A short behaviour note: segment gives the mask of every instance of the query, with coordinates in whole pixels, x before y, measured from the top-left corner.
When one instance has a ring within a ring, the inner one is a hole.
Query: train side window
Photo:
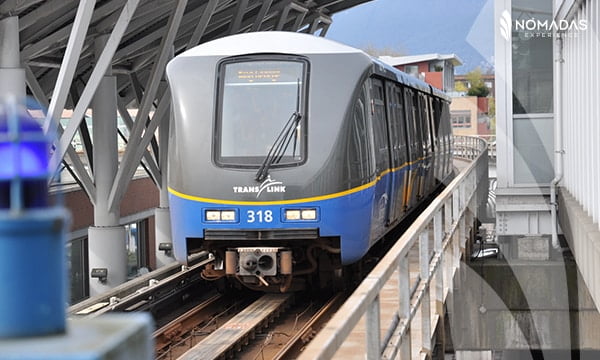
[[[382,81],[377,79],[372,79],[373,93],[372,92],[373,100],[373,119],[374,141],[376,160],[376,166],[378,171],[382,171],[388,169],[390,165],[389,154],[389,142],[387,134],[387,127],[385,107],[384,96],[384,90]]]
[[[370,139],[367,125],[368,108],[367,103],[367,88],[365,83],[362,88],[360,93],[352,108],[351,118],[349,122],[349,133],[346,152],[348,161],[347,168],[349,172],[347,178],[350,186],[354,186],[363,182],[370,177],[372,171],[370,143],[369,140]]]

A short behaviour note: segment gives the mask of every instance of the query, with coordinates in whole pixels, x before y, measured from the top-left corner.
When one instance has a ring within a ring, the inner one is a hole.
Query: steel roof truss
[[[158,87],[164,73],[166,64],[170,57],[173,44],[187,4],[187,0],[179,0],[176,8],[170,17],[167,27],[167,31],[161,42],[159,55],[152,68],[150,81],[147,87],[130,137],[130,141],[126,149],[120,166],[117,172],[109,198],[109,208],[112,211],[117,208],[127,188],[127,186],[136,169],[149,142],[154,136],[154,130],[149,129],[154,125],[154,129],[159,125],[155,114],[147,129],[145,120],[148,116],[156,95]],[[143,143],[140,138],[144,129],[145,131],[142,140],[148,138],[148,142]],[[163,96],[162,102],[169,96]],[[168,104],[164,105],[168,108]]]
[[[72,146],[68,147],[67,154],[74,168],[74,169],[65,161],[63,161],[64,165],[68,167],[70,172],[76,173],[79,183],[88,196],[91,202],[95,205],[95,196],[96,192],[94,183],[93,183],[89,174]],[[40,105],[44,108],[48,108],[48,101],[34,74],[29,66],[24,65],[26,76],[26,80],[29,88]],[[59,134],[63,131],[62,126],[58,126],[57,131]],[[57,164],[58,167],[61,164]]]
[[[201,17],[188,43],[187,48],[188,49],[192,48],[200,43],[201,39],[205,32],[212,17],[216,10],[219,0],[209,0],[204,9]]]
[[[155,161],[152,157],[149,151],[146,149],[143,155],[143,160],[145,163],[144,167],[149,176],[154,180],[158,187],[162,186],[161,178],[160,175],[161,171]],[[133,120],[127,110],[125,105],[123,101],[120,97],[117,97],[117,103],[118,111],[126,126],[131,133],[133,126]],[[124,140],[128,143],[129,141],[128,139]]]
[[[70,87],[74,76],[91,19],[96,1],[94,0],[82,0],[77,10],[77,13],[71,31],[65,54],[60,69],[45,121],[44,120],[43,128],[46,134],[54,129],[59,123],[53,124],[54,121],[58,122],[66,103]]]
[[[96,90],[102,78],[111,64],[113,55],[140,0],[128,0],[121,12],[121,15],[116,23],[114,28],[109,37],[103,50],[81,95],[80,101],[76,105],[71,119],[59,141],[57,148],[53,156],[53,164],[58,164],[59,160],[63,158],[82,119],[86,110],[89,106]]]
[[[158,107],[148,127],[145,131],[137,147],[131,148],[128,146],[126,150],[131,154],[126,160],[125,156],[119,167],[109,198],[109,203],[111,211],[115,208],[119,206],[124,195],[130,180],[134,174],[137,168],[136,164],[139,164],[144,152],[147,152],[147,147],[157,128],[162,122],[167,121],[170,107],[170,92],[166,91],[159,103]]]
[[[267,13],[271,7],[273,0],[264,0],[258,13],[252,25],[252,31],[254,32],[259,31]]]

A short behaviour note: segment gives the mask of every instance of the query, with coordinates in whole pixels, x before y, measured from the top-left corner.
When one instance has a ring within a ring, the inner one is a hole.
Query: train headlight
[[[221,221],[221,211],[213,210],[207,210],[205,214],[207,222],[208,221]]]
[[[317,216],[317,214],[316,209],[305,209],[301,211],[301,216],[302,220],[316,220]]]
[[[237,214],[236,210],[205,210],[205,221],[216,222],[220,221],[229,222],[235,222],[237,219]]]
[[[317,213],[317,209],[312,208],[310,209],[288,209],[284,211],[286,221],[315,221],[318,217]]]
[[[235,221],[236,219],[236,212],[233,210],[224,210],[226,211],[221,211],[221,220],[224,221]]]
[[[292,220],[290,221],[300,220],[301,218],[301,211],[299,210],[286,210],[285,212],[285,216],[286,220]]]

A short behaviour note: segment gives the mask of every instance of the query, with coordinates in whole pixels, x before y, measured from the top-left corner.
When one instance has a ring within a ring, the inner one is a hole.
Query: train
[[[181,53],[168,63],[166,73],[172,100],[172,116],[169,136],[168,185],[174,255],[178,261],[186,262],[190,255],[204,251],[212,254],[216,260],[202,274],[207,279],[227,279],[255,290],[287,291],[293,288],[311,286],[309,278],[329,273],[338,274],[363,258],[374,245],[452,176],[452,131],[449,112],[450,98],[443,92],[412,76],[408,75],[357,49],[325,38],[301,33],[269,31],[238,34],[210,41]]]

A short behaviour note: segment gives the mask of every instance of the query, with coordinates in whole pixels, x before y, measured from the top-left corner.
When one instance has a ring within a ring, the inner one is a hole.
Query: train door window
[[[421,116],[422,134],[423,146],[425,154],[431,152],[431,140],[430,117],[429,119],[430,114],[428,109],[428,105],[427,96],[423,94],[419,94],[419,108]]]
[[[389,127],[389,133],[392,161],[392,166],[395,168],[402,165],[407,161],[406,151],[406,144],[404,130],[404,111],[401,99],[401,93],[399,96],[399,87],[392,83],[388,83],[387,88]]]
[[[423,139],[423,125],[421,107],[421,102],[420,97],[418,93],[413,93],[413,110],[415,127],[415,131],[417,146],[417,159],[421,158],[426,154],[424,153],[425,145]]]
[[[407,134],[405,115],[402,92],[401,88],[395,86],[394,96],[397,109],[396,113],[397,113],[398,134],[399,154],[400,159],[399,164],[403,165],[408,162]]]
[[[218,109],[214,150],[216,163],[221,166],[255,168],[261,165],[272,148],[280,148],[280,156],[272,167],[302,164],[306,157],[306,105],[308,63],[304,58],[287,56],[282,56],[274,61],[271,55],[268,60],[247,57],[227,60],[219,65],[219,82]]]
[[[437,100],[430,96],[427,96],[428,104],[428,109],[430,116],[430,121],[431,137],[432,145],[435,149],[438,145],[438,136],[439,128],[438,130],[439,121],[436,121],[436,117],[439,120],[436,116],[437,110],[436,112]]]
[[[346,153],[348,162],[346,168],[349,172],[346,177],[349,182],[348,186],[355,186],[363,184],[365,181],[369,181],[372,173],[372,159],[370,143],[370,137],[367,124],[368,114],[369,109],[368,102],[368,90],[366,82],[362,87],[360,94],[354,103],[351,114],[351,118],[348,122],[348,135],[344,138],[348,139]]]
[[[413,92],[409,89],[405,89],[404,96],[404,101],[407,127],[406,127],[410,161],[414,161],[419,158],[417,145],[418,143],[417,137],[415,121],[415,108]]]
[[[373,119],[374,143],[376,159],[376,167],[379,172],[386,170],[390,167],[389,144],[387,133],[387,127],[385,107],[384,89],[382,81],[377,79],[372,79],[372,83]]]

